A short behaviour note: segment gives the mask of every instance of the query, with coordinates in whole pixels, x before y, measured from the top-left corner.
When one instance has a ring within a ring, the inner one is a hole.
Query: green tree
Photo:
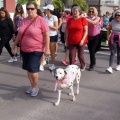
[[[23,4],[24,4],[30,1],[36,1],[34,0],[18,0],[18,3]]]
[[[73,4],[78,4],[82,9],[83,10],[85,11],[87,9],[87,5],[85,0],[73,0]]]
[[[60,10],[64,10],[63,9],[66,5],[68,1],[69,0],[52,0],[52,2],[55,7],[55,8],[59,8]]]

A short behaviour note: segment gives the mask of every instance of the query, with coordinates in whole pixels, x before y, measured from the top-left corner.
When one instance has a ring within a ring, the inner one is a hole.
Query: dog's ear
[[[55,76],[56,69],[52,70],[50,70],[50,72],[54,78]]]

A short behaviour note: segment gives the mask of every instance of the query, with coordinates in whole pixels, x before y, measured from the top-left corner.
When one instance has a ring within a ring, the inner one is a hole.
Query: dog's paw
[[[71,93],[67,94],[70,96],[73,94]]]
[[[54,106],[58,106],[60,104],[56,102],[55,104],[54,102]]]
[[[72,101],[76,101],[76,98],[73,98]]]

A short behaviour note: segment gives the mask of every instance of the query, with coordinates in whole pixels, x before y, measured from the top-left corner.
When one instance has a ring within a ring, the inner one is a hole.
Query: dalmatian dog
[[[56,79],[54,91],[56,91],[58,88],[58,99],[56,103],[55,102],[55,106],[58,106],[60,102],[61,94],[61,90],[65,88],[68,88],[72,91],[68,94],[72,96],[72,101],[75,101],[76,99],[74,93],[73,86],[75,79],[77,84],[77,89],[76,94],[79,94],[79,85],[81,76],[81,72],[79,67],[76,65],[68,65],[65,69],[59,68],[54,71],[52,71],[52,74]]]

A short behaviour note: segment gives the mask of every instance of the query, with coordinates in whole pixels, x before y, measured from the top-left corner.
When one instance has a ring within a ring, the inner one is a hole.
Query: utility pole
[[[120,8],[120,0],[119,1],[119,10]]]
[[[101,0],[99,0],[98,5],[98,10],[99,16],[101,13],[101,9],[100,11],[101,4]],[[119,0],[119,1],[120,1],[120,0]]]

